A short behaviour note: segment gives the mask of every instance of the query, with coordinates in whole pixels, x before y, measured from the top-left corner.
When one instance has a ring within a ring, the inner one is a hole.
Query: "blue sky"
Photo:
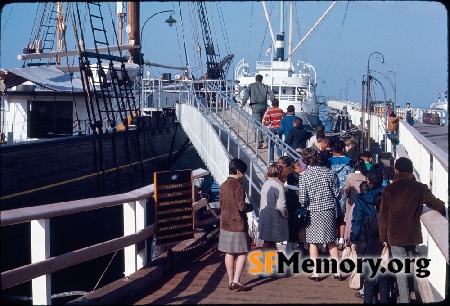
[[[437,92],[448,89],[448,70],[447,11],[444,5],[438,2],[420,1],[339,1],[315,31],[295,54],[294,58],[310,62],[315,68],[319,79],[317,93],[321,95],[339,97],[361,102],[361,81],[367,70],[368,57],[374,52],[380,52],[384,57],[385,64],[381,64],[381,57],[374,53],[370,58],[370,69],[374,71],[373,75],[384,85],[387,98],[394,98],[394,92],[391,84],[382,74],[390,78],[392,83],[396,83],[397,101],[402,107],[409,101],[413,107],[425,108],[437,99]],[[229,52],[235,55],[228,77],[233,78],[233,67],[244,57],[253,69],[256,60],[270,60],[265,54],[271,42],[261,2],[232,2],[218,1],[205,3],[210,24],[211,36],[222,58]],[[181,2],[182,19],[178,2],[141,2],[141,27],[148,17],[159,11],[173,9],[177,22],[172,28],[163,23],[169,17],[168,13],[158,14],[147,22],[143,34],[143,51],[145,60],[168,65],[185,66],[183,31],[186,43],[188,56],[191,67],[198,67],[206,59],[200,59],[195,50],[195,40],[199,40],[204,50],[202,39],[199,35],[198,15],[191,2]],[[1,45],[0,68],[20,67],[22,63],[16,58],[29,41],[38,3],[12,3],[1,8]],[[332,3],[331,1],[295,1],[293,45],[297,44]],[[271,12],[271,22],[275,34],[279,29],[279,2],[266,2],[267,9]],[[384,96],[380,85],[374,85],[375,100],[382,100]],[[165,72],[178,73],[158,68],[150,68],[152,76],[158,76]],[[285,34],[287,42],[288,29],[286,13]],[[285,2],[286,12],[290,2]],[[202,68],[195,71],[201,75]],[[115,11],[115,2],[110,8]]]

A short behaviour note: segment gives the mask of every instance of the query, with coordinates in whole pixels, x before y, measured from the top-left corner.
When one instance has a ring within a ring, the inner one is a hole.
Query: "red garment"
[[[264,115],[263,120],[263,122],[264,126],[268,126],[270,122],[270,128],[280,128],[281,126],[281,120],[283,116],[283,110],[278,107],[273,107],[269,109],[268,109]]]

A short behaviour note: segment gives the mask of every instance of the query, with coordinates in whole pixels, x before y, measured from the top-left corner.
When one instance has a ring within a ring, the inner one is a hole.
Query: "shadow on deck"
[[[182,263],[166,274],[151,288],[144,288],[139,292],[117,302],[117,304],[126,305],[171,304],[242,304],[293,303],[309,304],[314,303],[330,303],[361,304],[363,300],[354,296],[356,291],[348,288],[348,280],[340,281],[334,279],[332,274],[321,274],[322,281],[317,283],[308,279],[305,273],[296,274],[280,277],[262,277],[249,273],[249,263],[245,266],[241,281],[253,290],[246,292],[229,291],[228,286],[228,279],[224,262],[224,253],[217,250],[217,244],[205,253],[190,262]]]

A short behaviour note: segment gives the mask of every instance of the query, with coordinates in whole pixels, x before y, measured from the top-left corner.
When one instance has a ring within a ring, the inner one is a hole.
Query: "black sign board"
[[[193,210],[193,187],[192,170],[182,170],[178,171],[154,172],[154,184],[155,188],[154,195],[156,206],[156,244],[160,244],[178,241],[186,239],[190,239],[194,237]]]

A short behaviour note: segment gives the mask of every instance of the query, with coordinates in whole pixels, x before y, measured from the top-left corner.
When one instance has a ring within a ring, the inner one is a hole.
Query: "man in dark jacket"
[[[361,229],[365,216],[369,215],[372,213],[377,212],[373,206],[373,201],[375,194],[382,191],[384,187],[382,186],[383,178],[381,171],[373,171],[369,171],[368,176],[369,181],[368,184],[369,188],[356,196],[352,217],[352,224],[350,236],[350,240],[352,244],[352,247],[356,247]]]
[[[382,200],[379,215],[379,226],[380,240],[385,244],[389,244],[393,258],[397,258],[404,262],[406,257],[414,257],[416,246],[422,243],[422,237],[420,219],[423,209],[424,204],[433,209],[438,211],[445,217],[446,213],[445,209],[444,202],[434,196],[427,185],[416,181],[412,161],[403,156],[396,160],[394,168],[395,172],[392,183],[385,187],[382,193]],[[407,274],[401,272],[396,275],[400,299],[400,303],[410,303],[410,294],[407,279]]]
[[[308,139],[312,136],[311,132],[308,131],[303,128],[303,120],[300,118],[295,118],[294,122],[293,123],[293,128],[289,131],[288,135],[285,140],[285,143],[292,147],[292,148],[298,152],[306,148],[306,143]]]
[[[244,107],[250,97],[250,103],[249,105],[252,109],[252,117],[260,123],[262,123],[263,117],[268,108],[267,99],[268,95],[271,101],[275,100],[274,99],[274,95],[272,91],[267,87],[269,86],[262,84],[263,76],[259,74],[255,76],[255,82],[250,84],[244,94],[242,102],[241,108]],[[260,131],[257,139],[259,148],[263,148],[263,136]],[[256,137],[257,130],[254,130]]]

